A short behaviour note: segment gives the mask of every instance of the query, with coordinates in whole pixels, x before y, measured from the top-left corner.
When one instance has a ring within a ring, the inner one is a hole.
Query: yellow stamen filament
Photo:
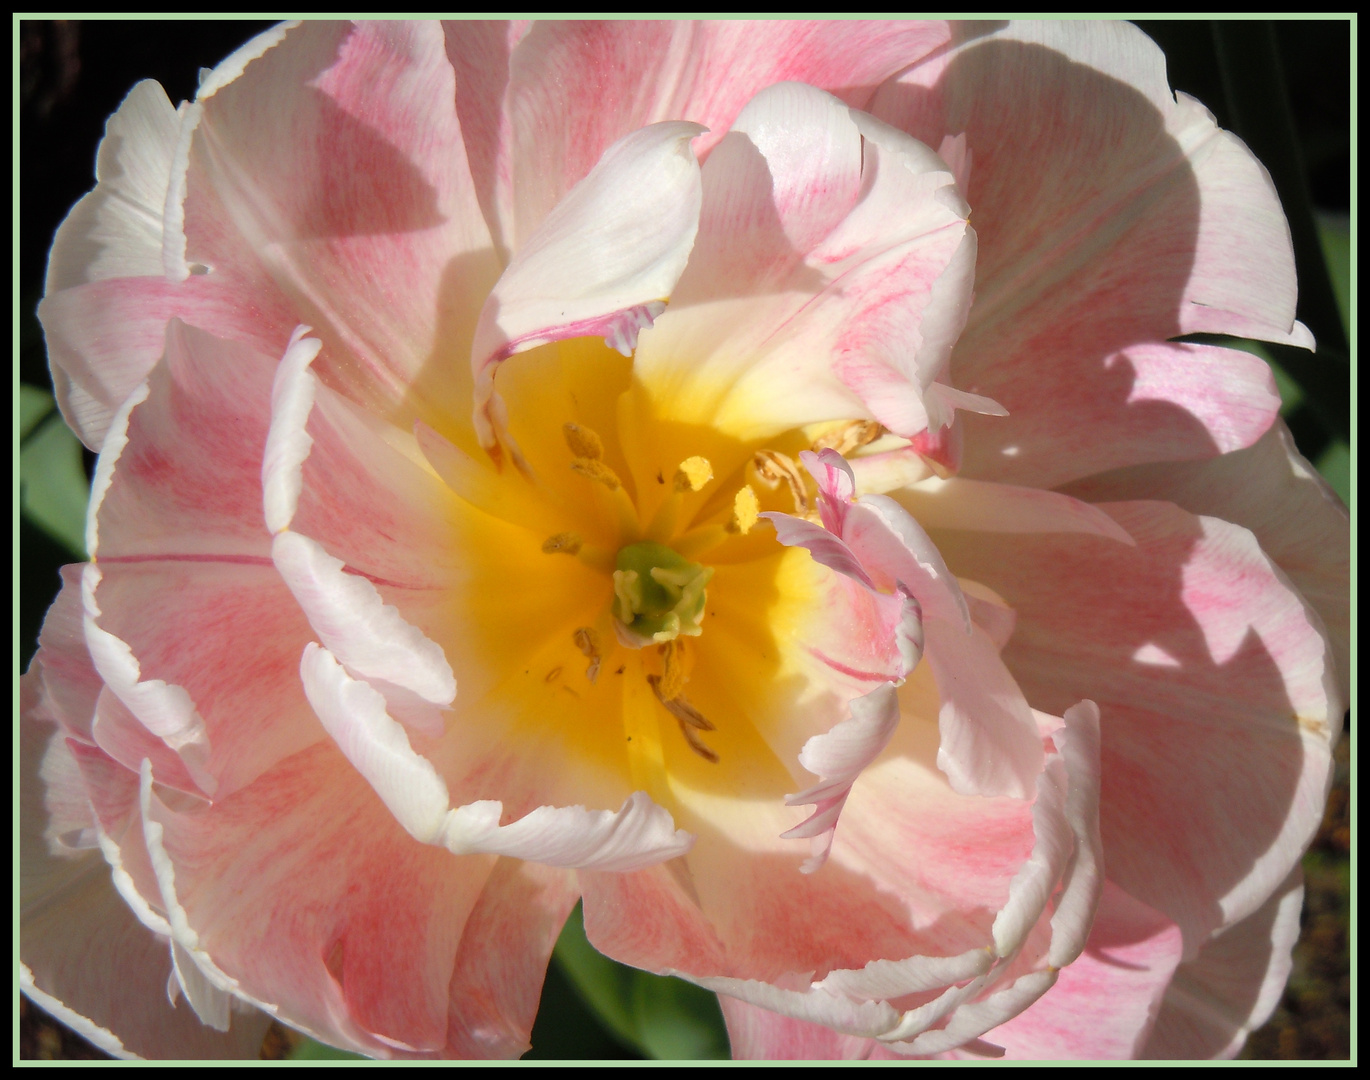
[[[684,642],[677,639],[658,647],[663,659],[664,671],[659,688],[661,696],[666,700],[676,699],[681,695],[688,677],[685,672],[684,657]]]
[[[867,420],[855,420],[826,432],[813,440],[813,449],[817,451],[827,448],[835,449],[839,454],[845,455],[874,441],[882,436],[886,430],[878,422]]]
[[[587,679],[593,685],[596,680],[602,661],[602,656],[599,645],[599,637],[595,630],[589,627],[581,627],[576,629],[573,635],[573,640],[579,650],[590,662],[585,673]]]
[[[774,491],[782,480],[788,486],[798,515],[806,516],[809,508],[809,504],[802,477],[794,461],[786,455],[772,450],[760,450],[755,455],[752,462],[753,468],[759,479]]]
[[[693,456],[681,462],[673,476],[671,490],[657,510],[647,531],[647,537],[658,542],[668,542],[675,533],[684,494],[701,491],[713,477],[712,466],[708,459],[701,456]]]

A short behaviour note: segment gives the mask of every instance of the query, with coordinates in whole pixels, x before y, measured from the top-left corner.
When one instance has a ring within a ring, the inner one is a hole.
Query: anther
[[[550,537],[542,543],[541,549],[544,553],[578,555],[583,545],[582,537],[573,532],[563,532]]]
[[[747,535],[759,519],[760,504],[754,490],[748,485],[744,485],[734,497],[732,517],[724,528],[728,533]]]
[[[621,481],[611,468],[598,458],[578,457],[571,462],[571,470],[603,485],[612,492],[621,489]]]
[[[603,445],[599,437],[593,430],[574,423],[570,422],[563,425],[563,432],[566,442],[574,457],[598,460],[603,457]]]
[[[591,627],[580,627],[574,631],[573,640],[579,650],[590,662],[585,673],[586,677],[590,683],[594,684],[600,668],[602,658],[599,646],[599,636]]]
[[[714,731],[716,727],[682,697],[667,697],[663,694],[662,685],[663,681],[660,676],[648,675],[648,681],[661,704],[676,718],[683,737],[692,750],[709,762],[716,764],[719,759],[717,753],[706,745],[700,738],[696,731]]]
[[[835,449],[839,454],[845,455],[870,443],[881,437],[886,431],[878,422],[867,420],[855,420],[829,430],[813,440],[813,449],[817,451],[827,448]]]
[[[679,493],[699,491],[712,479],[713,475],[711,463],[703,456],[693,456],[681,462],[673,478],[673,489]]]
[[[776,489],[782,480],[789,488],[798,516],[807,516],[809,505],[802,478],[794,461],[786,455],[772,450],[760,450],[755,455],[752,463],[758,478],[772,490]]]

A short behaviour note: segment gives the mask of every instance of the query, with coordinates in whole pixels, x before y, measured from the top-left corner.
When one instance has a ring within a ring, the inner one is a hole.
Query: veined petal
[[[892,74],[918,62],[968,30],[946,22],[727,21],[537,22],[519,43],[511,59],[506,110],[512,125],[506,165],[497,173],[506,244],[517,249],[572,187],[587,175],[607,147],[627,133],[658,121],[683,118],[706,125],[712,132],[699,143],[701,156],[723,137],[744,105],[763,88],[785,81],[802,82],[835,93],[848,105],[864,109],[873,89]]]
[[[493,446],[495,420],[491,413],[495,367],[507,357],[541,344],[576,336],[601,336],[626,356],[635,347],[639,330],[659,315],[690,255],[698,225],[701,192],[699,168],[689,143],[705,130],[698,124],[676,121],[649,126],[618,141],[520,247],[484,305],[472,348],[471,363],[476,383],[475,420],[482,445]]]
[[[167,985],[172,969],[168,942],[142,925],[111,884],[110,868],[97,851],[54,848],[39,831],[47,818],[41,805],[27,807],[21,818],[21,916],[20,985],[25,994],[96,1045],[116,1057],[248,1058],[256,1056],[269,1018],[254,1010],[235,1013],[227,1033],[206,1028],[189,1008],[168,1002]],[[60,773],[74,773],[75,765],[60,732],[44,739],[50,725],[26,718],[20,720],[21,793],[24,800],[50,798],[62,789],[53,785]],[[95,825],[87,802],[88,823]]]
[[[985,1033],[984,1041],[1005,1048],[1007,1058],[1021,1060],[1083,1059],[1126,1059],[1136,1057],[1153,1023],[1162,995],[1180,960],[1182,945],[1178,927],[1111,883],[1104,889],[1102,903],[1089,934],[1089,944],[1083,955],[1062,970],[1051,992],[1005,1023]],[[1176,1057],[1207,1056],[1177,1053]]]
[[[1138,545],[1131,548],[1100,537],[1019,534],[1008,543],[990,534],[961,533],[954,548],[956,569],[1000,591],[1018,616],[1005,658],[1034,704],[1051,709],[1087,693],[1097,700],[1104,719],[1102,828],[1112,880],[1180,925],[1189,956],[1216,930],[1254,911],[1287,874],[1320,821],[1342,711],[1329,652],[1318,621],[1244,529],[1210,518],[1196,518],[1163,503],[1105,504]],[[1191,827],[1196,819],[1211,823],[1205,831]]]
[[[1291,952],[1298,938],[1304,894],[1301,869],[1296,868],[1285,883],[1256,911],[1202,946],[1197,957],[1182,962],[1166,987],[1150,1034],[1137,1056],[1155,1059],[1204,1058],[1230,1058],[1239,1053],[1249,1034],[1266,1022],[1278,1005],[1293,965]]]
[[[1305,330],[1294,322],[1295,279],[1288,231],[1265,172],[1235,138],[1218,130],[1203,108],[1168,91],[1162,53],[1142,32],[1127,24],[1033,23],[1005,27],[916,67],[881,89],[871,107],[875,115],[933,145],[945,134],[962,135],[975,160],[967,193],[980,243],[975,305],[952,362],[957,385],[991,397],[1008,408],[1009,418],[990,422],[967,418],[967,469],[972,475],[1052,487],[1105,454],[1130,454],[1132,462],[1212,454],[1202,428],[1215,408],[1227,414],[1216,425],[1253,442],[1264,428],[1231,423],[1254,402],[1239,380],[1231,397],[1208,380],[1205,404],[1186,391],[1184,373],[1149,377],[1149,357],[1189,350],[1152,344],[1199,330],[1310,344]],[[1044,114],[1059,118],[1047,131],[1023,119]],[[1134,381],[1142,395],[1130,404]],[[1035,183],[1019,182],[1028,169]]]

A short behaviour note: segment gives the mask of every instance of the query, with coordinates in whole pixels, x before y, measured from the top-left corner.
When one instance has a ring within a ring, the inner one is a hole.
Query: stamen
[[[683,493],[687,491],[698,492],[712,479],[713,475],[711,463],[703,456],[693,456],[681,462],[674,476],[673,486],[676,492]]]
[[[661,696],[667,700],[678,698],[681,694],[688,677],[685,672],[684,657],[684,643],[678,639],[660,646],[659,651],[663,659],[664,671],[659,688]]]
[[[666,697],[662,688],[663,679],[659,676],[649,674],[648,681],[661,704],[676,718],[682,734],[690,748],[706,760],[716,764],[719,760],[718,755],[701,740],[696,731],[714,731],[716,727],[681,696]]]
[[[574,631],[573,640],[579,650],[590,662],[585,673],[587,679],[593,685],[596,680],[602,661],[602,657],[599,646],[599,637],[595,630],[589,627],[580,627]]]
[[[807,516],[809,504],[802,477],[794,461],[786,455],[772,450],[760,450],[755,454],[752,464],[757,475],[771,490],[775,490],[783,479],[790,491],[798,516]]]
[[[754,490],[747,484],[735,494],[732,517],[725,528],[728,533],[747,535],[759,519],[760,504]]]
[[[621,481],[611,468],[598,458],[578,457],[571,462],[571,469],[580,474],[603,485],[612,492],[621,489]]]
[[[814,439],[812,448],[817,451],[827,448],[835,449],[839,454],[845,455],[876,440],[884,434],[885,430],[878,422],[867,420],[856,420],[832,429]]]
[[[599,437],[593,430],[574,423],[570,422],[563,425],[563,433],[568,446],[574,457],[600,460],[603,456],[603,445]]]
[[[579,535],[573,532],[563,532],[550,537],[543,542],[541,549],[544,553],[551,554],[561,553],[571,555],[576,555],[582,550],[583,540]]]

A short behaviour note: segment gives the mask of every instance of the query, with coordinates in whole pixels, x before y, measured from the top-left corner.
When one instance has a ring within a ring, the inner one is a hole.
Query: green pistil
[[[699,636],[706,601],[705,590],[714,570],[688,561],[669,547],[655,542],[644,541],[623,547],[617,554],[612,613],[632,638],[645,645],[670,641],[680,636]]]

